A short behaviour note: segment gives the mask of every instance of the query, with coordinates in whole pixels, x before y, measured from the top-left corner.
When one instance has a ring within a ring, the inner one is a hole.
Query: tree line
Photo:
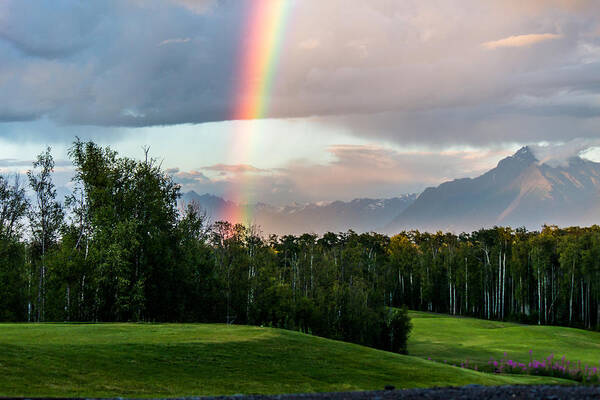
[[[400,352],[406,351],[406,339],[411,327],[405,308],[537,324],[556,324],[598,329],[600,325],[600,226],[586,228],[545,226],[538,232],[500,227],[479,230],[468,234],[404,232],[391,237],[376,233],[358,234],[354,232],[273,236],[265,236],[256,228],[219,221],[209,225],[198,204],[179,205],[180,188],[147,153],[143,161],[122,157],[110,149],[77,139],[69,150],[75,172],[69,196],[60,203],[52,179],[54,163],[49,149],[40,154],[27,175],[27,182],[18,177],[0,178],[0,321],[175,321],[218,322],[272,326],[296,330]]]
[[[338,235],[266,238],[255,228],[220,221],[209,225],[205,215],[197,204],[179,205],[180,188],[147,153],[142,161],[124,157],[109,148],[77,139],[69,149],[74,171],[70,195],[60,202],[53,182],[54,160],[49,148],[39,155],[27,174],[27,183],[19,177],[0,177],[0,321],[138,321],[217,322],[260,325],[296,330],[398,352],[405,352],[410,323],[406,309],[392,308],[386,303],[377,258],[385,258],[384,237],[375,236],[371,252],[365,254],[361,237],[352,237],[352,244],[342,245]]]
[[[595,225],[588,228],[573,227],[561,229],[555,226],[545,226],[538,232],[528,232],[525,228],[515,229],[503,227],[484,229],[468,234],[404,232],[391,238],[389,252],[395,275],[389,294],[398,297],[396,301],[416,309],[491,319],[516,321],[535,324],[567,325],[585,328],[600,328],[600,227]]]

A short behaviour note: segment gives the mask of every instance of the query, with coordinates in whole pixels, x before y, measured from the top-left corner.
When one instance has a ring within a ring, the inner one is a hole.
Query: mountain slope
[[[192,191],[183,195],[182,202],[189,203],[193,201],[197,203],[205,210],[211,221],[227,220],[230,215],[241,215],[239,211],[243,208],[253,216],[254,223],[265,233],[290,234],[299,234],[308,232],[321,233],[329,231],[337,232],[352,229],[358,232],[375,231],[380,231],[395,217],[399,214],[416,199],[416,195],[412,194],[388,199],[356,199],[348,202],[338,201],[326,203],[295,204],[279,207],[261,203],[248,206],[240,206],[216,196],[208,194],[200,195]]]
[[[406,229],[466,231],[497,225],[506,225],[515,227],[524,226],[530,229],[538,229],[542,224],[573,225],[589,225],[600,221],[600,211],[598,204],[600,197],[600,164],[577,157],[570,159],[566,165],[553,166],[539,162],[528,147],[524,147],[515,154],[500,161],[497,167],[476,178],[460,179],[444,183],[437,187],[427,189],[389,225],[388,230],[395,232]]]

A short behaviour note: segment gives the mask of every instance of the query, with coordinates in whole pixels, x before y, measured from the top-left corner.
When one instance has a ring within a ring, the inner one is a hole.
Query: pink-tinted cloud
[[[229,174],[196,182],[185,182],[184,190],[194,190],[200,193],[206,192],[227,196],[228,187],[244,188],[252,200],[284,205],[296,201],[317,201],[348,200],[359,197],[391,197],[406,193],[418,192],[431,185],[436,185],[446,180],[468,176],[475,176],[494,166],[499,159],[511,153],[514,149],[483,150],[479,149],[451,150],[439,152],[431,151],[401,151],[376,145],[337,145],[327,148],[333,159],[328,163],[315,163],[308,160],[294,160],[282,167],[264,170],[259,174]],[[182,174],[181,172],[175,175],[176,181]],[[260,170],[252,166],[251,170]]]
[[[494,49],[508,47],[524,47],[533,45],[542,42],[550,40],[554,40],[564,37],[559,34],[545,33],[542,34],[529,34],[513,36],[493,41],[489,41],[482,44],[482,46],[488,49]]]

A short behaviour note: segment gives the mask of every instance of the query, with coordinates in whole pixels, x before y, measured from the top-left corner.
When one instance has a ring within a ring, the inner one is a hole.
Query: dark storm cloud
[[[240,9],[225,4],[199,8],[201,2],[169,1],[129,1],[87,2],[60,0],[55,2],[35,1],[30,2],[6,1],[0,5],[0,51],[4,59],[0,67],[0,95],[3,99],[0,109],[0,120],[11,121],[45,117],[71,124],[115,126],[137,126],[160,125],[225,119],[230,112],[228,101],[233,84],[237,43],[233,38],[238,36]]]
[[[356,135],[425,145],[509,143],[546,140],[559,141],[598,136],[600,112],[600,5],[599,1],[533,0],[441,0],[436,2],[375,0],[293,1],[271,94],[268,118],[319,117],[326,123],[345,126]],[[240,71],[239,56],[247,5],[253,3],[230,0],[112,0],[99,2],[70,0],[40,1],[3,0],[0,4],[0,121],[19,121],[46,118],[65,125],[128,126],[166,125],[226,120],[233,114],[235,96],[248,94],[235,92],[244,71]]]
[[[81,51],[89,45],[100,26],[108,10],[108,3],[54,0],[50,2],[37,1],[23,2],[5,2],[0,8],[0,16],[2,23],[0,27],[0,38],[22,53],[26,57],[36,57],[54,59],[67,57]]]

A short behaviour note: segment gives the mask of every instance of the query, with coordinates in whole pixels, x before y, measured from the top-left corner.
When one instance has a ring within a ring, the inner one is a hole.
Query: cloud
[[[266,170],[257,168],[253,166],[246,164],[238,164],[234,165],[226,164],[214,164],[216,165],[207,166],[202,168],[203,170],[220,172],[223,173],[244,174],[245,173],[255,173],[266,172]]]
[[[198,14],[203,14],[209,11],[214,4],[216,0],[169,0],[172,2],[186,8],[191,11]],[[142,0],[145,1],[147,0]]]
[[[167,39],[162,41],[157,45],[160,46],[161,46],[169,44],[176,44],[187,43],[191,41],[191,38],[187,37],[189,38],[177,38]]]
[[[563,37],[559,34],[545,33],[543,34],[531,34],[512,36],[502,39],[483,43],[482,46],[488,49],[494,49],[508,47],[522,47],[529,46],[545,41],[558,39]]]
[[[0,167],[31,167],[33,162],[33,160],[27,160],[7,159],[0,159]]]
[[[32,163],[33,165],[34,160],[22,160],[10,158],[0,159],[0,167],[28,167],[29,169],[33,168]],[[68,160],[54,160],[56,170],[57,169],[66,170],[72,169],[73,165],[72,161]]]
[[[598,134],[600,86],[597,72],[600,65],[600,37],[589,33],[597,31],[600,2],[556,0],[440,0],[434,3],[412,0],[397,2],[386,0],[310,0],[296,2],[281,38],[281,46],[268,100],[269,106],[265,118],[314,118],[326,125],[372,141],[439,146],[448,144],[489,145],[546,140],[566,140]],[[243,77],[239,63],[244,28],[252,2],[173,0],[123,0],[119,2],[83,2],[72,0],[57,0],[51,4],[8,0],[0,1],[0,99],[0,121],[49,120],[64,126],[126,127],[157,126],[227,120],[232,116],[238,95],[254,96],[250,93],[238,93]],[[503,51],[487,51],[493,47],[539,43],[543,39],[545,43],[507,56]],[[558,32],[515,36],[514,32]]]
[[[97,4],[93,5],[89,2],[77,2],[65,0],[57,0],[45,6],[39,3],[26,3],[14,1],[3,1],[0,7],[0,38],[14,50],[27,57],[54,59],[65,58],[85,49],[94,35],[98,33],[98,29],[103,20],[102,16],[109,9],[107,4]],[[3,59],[7,55],[3,48]],[[29,59],[30,63],[35,61]]]
[[[308,50],[312,50],[317,48],[320,46],[320,42],[318,39],[314,38],[310,38],[299,42],[298,46],[302,49]]]
[[[154,0],[99,3],[62,0],[46,4],[6,0],[0,13],[0,50],[4,58],[0,70],[0,96],[6,100],[0,106],[0,121],[47,118],[68,125],[123,126],[147,126],[223,119],[229,112],[225,101],[231,92],[231,78],[236,67],[231,62],[238,50],[235,38],[239,37],[240,10],[217,5],[218,12],[199,13],[198,7],[212,2],[177,2]],[[166,45],[186,42],[189,46]]]
[[[586,151],[594,147],[600,146],[600,139],[578,139],[563,143],[559,143],[539,145],[530,145],[530,148],[541,164],[546,164],[553,167],[563,166],[567,166],[570,159],[580,156]]]
[[[193,170],[191,171],[180,171],[179,168],[172,168],[167,170],[167,173],[173,177],[177,182],[185,186],[193,185],[206,184],[212,181],[205,175],[202,172]]]
[[[180,172],[174,175],[175,179],[182,184],[184,191],[194,190],[200,193],[213,193],[238,202],[259,201],[281,205],[297,202],[309,202],[343,200],[349,200],[367,195],[371,197],[391,197],[406,193],[420,192],[427,186],[436,185],[446,180],[468,176],[475,176],[494,166],[498,160],[512,153],[512,149],[495,150],[468,149],[446,150],[441,152],[416,150],[402,151],[376,145],[334,145],[327,148],[332,160],[327,163],[316,163],[305,159],[293,160],[281,167],[264,170],[259,174],[230,174],[205,179],[198,181],[180,179],[187,176]],[[245,199],[230,198],[239,192],[242,187]],[[439,170],[445,171],[440,175]]]

